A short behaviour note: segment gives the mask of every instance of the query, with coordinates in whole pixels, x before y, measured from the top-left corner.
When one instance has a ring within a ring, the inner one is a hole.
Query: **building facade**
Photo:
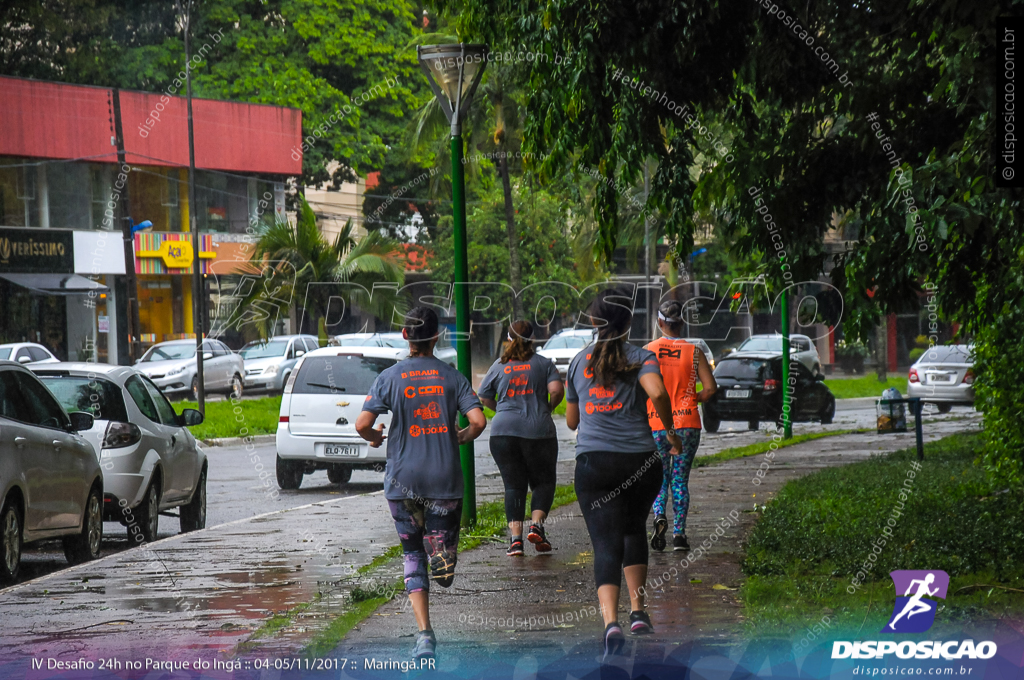
[[[287,178],[301,173],[301,161],[292,160],[290,149],[301,140],[301,112],[290,108],[198,99],[193,100],[196,167],[194,208],[189,203],[187,115],[185,98],[131,91],[118,92],[126,162],[119,165],[115,140],[115,95],[112,89],[0,77],[0,238],[0,342],[29,341],[45,344],[62,359],[126,363],[128,345],[125,276],[128,266],[136,273],[140,322],[139,337],[144,347],[163,340],[194,337],[191,279],[193,256],[191,226],[193,216],[201,235],[200,260],[206,286],[206,308],[215,313],[218,294],[231,279],[246,271],[256,225],[262,221],[285,219],[284,189]],[[118,215],[125,207],[135,229],[128,263]]]

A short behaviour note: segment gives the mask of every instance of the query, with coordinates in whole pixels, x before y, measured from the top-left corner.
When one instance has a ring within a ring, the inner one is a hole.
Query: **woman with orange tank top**
[[[681,302],[670,300],[659,306],[658,325],[664,336],[648,344],[645,348],[655,353],[672,406],[672,423],[664,424],[648,400],[648,418],[663,467],[662,487],[653,507],[655,518],[651,547],[660,552],[666,547],[667,520],[666,513],[669,491],[673,502],[673,550],[689,550],[685,529],[689,503],[688,483],[691,467],[700,442],[701,424],[698,403],[707,401],[716,390],[717,385],[708,361],[700,349],[679,336],[683,326],[683,308]],[[671,456],[667,434],[673,431],[682,439],[681,455]],[[700,392],[695,391],[698,380],[702,386]]]

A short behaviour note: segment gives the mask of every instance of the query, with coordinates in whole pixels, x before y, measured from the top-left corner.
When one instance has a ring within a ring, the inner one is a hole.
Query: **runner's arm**
[[[486,419],[481,408],[472,408],[466,415],[469,422],[468,426],[458,431],[458,443],[461,445],[474,440],[482,433],[486,426]]]
[[[552,412],[562,400],[565,393],[564,386],[560,380],[556,380],[548,383],[547,387],[549,398],[549,407]]]
[[[699,403],[707,402],[717,390],[717,383],[714,377],[713,372],[705,355],[698,347],[696,350],[698,357],[698,377],[701,383],[702,387],[701,391],[696,394],[696,401]]]
[[[639,379],[641,386],[645,391],[650,399],[662,423],[673,424],[671,401],[664,384],[661,373],[653,372],[642,375]],[[669,430],[667,437],[672,447],[670,454],[679,456],[682,446],[680,438],[673,430]]]
[[[566,424],[571,430],[575,431],[579,425],[580,417],[578,402],[566,401]]]
[[[496,410],[497,403],[495,399],[490,399],[483,397],[479,397],[482,404],[486,407],[493,411],[497,411]]]
[[[384,427],[383,423],[374,428],[373,426],[377,418],[377,414],[367,411],[361,411],[357,419],[355,427],[358,434],[365,440],[369,442],[371,447],[375,448],[379,447],[385,438],[383,434]]]

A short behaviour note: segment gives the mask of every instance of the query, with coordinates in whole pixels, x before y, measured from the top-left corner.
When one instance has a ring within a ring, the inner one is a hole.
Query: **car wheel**
[[[0,561],[0,582],[10,582],[16,580],[19,573],[22,547],[22,523],[19,509],[14,499],[9,499],[0,514],[0,540],[2,553]]]
[[[229,395],[231,399],[236,400],[241,399],[243,391],[243,382],[241,377],[237,374],[235,374],[232,379]]]
[[[822,413],[820,419],[821,424],[830,424],[833,422],[836,406],[835,398],[831,398],[829,404]]]
[[[298,489],[301,485],[304,473],[304,465],[301,461],[297,463],[291,461],[287,461],[278,456],[276,462],[276,466],[277,480],[280,488],[286,490],[293,490]]]
[[[181,507],[179,511],[180,529],[183,534],[205,528],[207,516],[207,492],[206,488],[207,476],[207,470],[204,468],[200,475],[197,486],[189,503]]]
[[[145,542],[152,542],[157,539],[159,522],[159,491],[158,487],[159,477],[154,477],[146,491],[142,501],[135,510],[134,515],[135,523]],[[133,540],[133,525],[128,526],[129,540]]]
[[[721,422],[719,418],[705,412],[703,423],[704,430],[709,433],[717,433]]]
[[[327,469],[330,483],[342,485],[347,483],[350,481],[353,471],[351,466],[343,465],[335,465]]]
[[[198,377],[193,377],[191,385],[191,389],[192,397],[193,401],[198,401],[199,391],[199,386]]]
[[[758,419],[748,420],[748,429],[754,431],[759,430],[759,423]]]
[[[952,404],[946,403],[937,403],[936,406],[940,414],[945,414],[951,412],[952,408]]]
[[[81,532],[73,536],[66,537],[62,540],[65,557],[69,563],[73,565],[99,558],[103,531],[103,503],[100,490],[94,487],[90,492],[84,512]]]

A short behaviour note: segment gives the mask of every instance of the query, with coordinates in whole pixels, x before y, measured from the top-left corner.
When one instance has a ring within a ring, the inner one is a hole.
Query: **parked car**
[[[0,345],[0,361],[8,360],[16,362],[20,364],[43,363],[52,363],[60,361],[45,347],[36,343],[9,343]]]
[[[790,353],[814,375],[822,375],[820,358],[813,342],[807,335],[790,334]],[[782,334],[763,334],[761,335],[753,335],[742,342],[736,352],[766,352],[781,354],[782,350]]]
[[[715,368],[715,360],[710,348],[704,340],[699,338],[685,338],[686,342],[696,345],[704,354],[712,370]]]
[[[180,340],[160,343],[150,348],[136,364],[139,370],[152,380],[164,394],[198,399],[198,387],[196,345],[195,340]],[[208,339],[203,341],[204,377],[205,390],[213,392],[223,392],[240,399],[243,390],[244,360],[218,340]]]
[[[349,348],[363,347],[390,348],[396,350],[390,355],[399,360],[408,357],[409,345],[400,332],[388,332],[386,333],[354,333],[335,336],[333,340],[334,345]],[[434,356],[453,367],[457,367],[457,353],[448,337],[446,332],[442,332],[434,349]]]
[[[130,541],[136,534],[148,542],[156,540],[160,513],[178,508],[181,532],[205,528],[207,458],[186,426],[202,424],[203,416],[198,410],[186,409],[179,415],[152,381],[135,368],[93,363],[59,363],[38,366],[31,369],[67,411],[89,412],[94,418],[93,426],[82,434],[93,444],[104,471],[104,520],[119,522],[128,528]]]
[[[61,538],[66,558],[72,564],[98,558],[102,541],[103,477],[96,452],[82,432],[93,428],[93,416],[82,412],[68,413],[32,372],[17,363],[4,361],[0,365],[0,514],[0,581],[12,581],[18,577],[23,546],[38,540]]]
[[[932,346],[909,368],[908,385],[908,397],[919,397],[926,403],[936,404],[940,413],[948,413],[954,405],[973,405],[975,397],[973,386],[975,375],[973,371],[973,346],[965,345]]]
[[[267,340],[253,341],[244,346],[239,352],[244,362],[244,385],[246,389],[262,389],[274,391],[282,390],[296,363],[305,353],[320,348],[317,338],[307,335],[284,335],[274,337]]]
[[[386,447],[372,448],[356,433],[355,424],[372,383],[381,372],[397,362],[393,348],[376,347],[326,347],[308,353],[301,358],[284,388],[276,437],[277,453],[276,467],[278,484],[283,489],[298,489],[304,475],[326,468],[331,483],[347,484],[354,469],[382,470],[386,460]],[[385,415],[378,421],[390,428],[390,415]]]
[[[782,357],[779,353],[743,352],[737,351],[720,360],[714,372],[719,389],[704,406],[703,427],[709,432],[717,432],[721,421],[747,421],[750,429],[757,429],[760,421],[781,423],[782,411]],[[795,370],[795,389],[791,397],[790,422],[819,421],[823,424],[831,423],[835,413],[835,399],[820,375],[813,375],[801,362],[791,362],[791,370]]]
[[[565,378],[570,362],[579,352],[594,341],[596,334],[593,329],[566,329],[556,333],[547,340],[541,349],[536,353],[547,358],[555,364],[561,378]]]

